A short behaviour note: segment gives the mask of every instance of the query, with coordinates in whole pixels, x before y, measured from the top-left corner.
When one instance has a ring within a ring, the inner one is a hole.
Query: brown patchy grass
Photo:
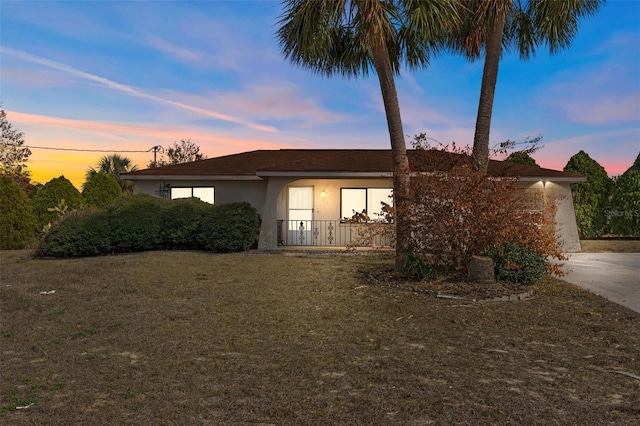
[[[0,424],[79,424],[274,424],[283,425],[316,424],[416,425],[429,424],[604,424],[631,425],[640,422],[640,380],[610,371],[640,372],[640,315],[562,281],[549,278],[534,286],[535,297],[521,302],[478,303],[443,299],[364,283],[362,271],[381,271],[392,263],[385,255],[269,255],[259,254],[217,255],[189,252],[160,252],[71,260],[32,260],[26,252],[1,252]],[[34,402],[28,409],[15,410],[15,406]]]
[[[640,253],[640,240],[581,240],[580,243],[582,252],[592,253],[597,252],[609,252],[632,253]]]

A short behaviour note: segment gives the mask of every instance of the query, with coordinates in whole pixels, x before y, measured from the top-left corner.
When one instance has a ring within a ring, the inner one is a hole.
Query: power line
[[[54,150],[65,151],[88,152],[111,152],[134,153],[142,153],[149,152],[155,148],[155,147],[148,150],[120,150],[116,149],[112,150],[90,149],[63,148],[55,147],[28,146],[25,145],[24,147],[34,149]]]

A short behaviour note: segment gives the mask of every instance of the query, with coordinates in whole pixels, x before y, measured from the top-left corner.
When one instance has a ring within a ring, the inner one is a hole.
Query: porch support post
[[[268,181],[264,207],[262,211],[262,220],[258,245],[258,250],[269,251],[277,250],[278,246],[277,235],[278,201],[281,190],[291,179],[285,179],[270,177]]]

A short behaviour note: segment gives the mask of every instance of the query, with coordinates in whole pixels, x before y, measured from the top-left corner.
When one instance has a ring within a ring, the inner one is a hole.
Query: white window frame
[[[391,195],[392,191],[392,188],[384,187],[342,187],[340,193],[340,220],[343,221],[347,218],[351,218],[355,213],[361,213],[364,211],[369,217],[371,221],[378,221],[383,219],[374,214],[381,212],[381,207],[377,204],[384,200],[376,198],[375,200],[376,206],[373,206],[374,200],[369,193],[378,190],[388,191]],[[364,192],[364,208],[359,210],[353,211],[354,209],[348,214],[344,211],[345,205],[344,199],[345,191],[353,191]],[[393,204],[393,198],[389,197],[387,202],[391,207]]]
[[[185,198],[197,198],[203,201],[211,204],[215,204],[215,187],[211,186],[192,186],[188,187],[184,186],[172,186],[170,189],[170,200]],[[210,200],[204,192],[210,190],[211,190],[211,195]],[[181,195],[174,195],[174,190],[179,194]]]

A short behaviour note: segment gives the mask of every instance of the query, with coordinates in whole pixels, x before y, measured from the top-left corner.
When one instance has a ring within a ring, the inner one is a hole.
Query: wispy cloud
[[[588,73],[563,79],[552,84],[542,91],[537,100],[551,106],[558,111],[564,114],[572,122],[584,124],[601,125],[625,123],[635,121],[640,118],[640,79],[631,77],[632,73],[637,72],[627,67],[621,66],[614,67],[603,66]],[[619,85],[620,81],[635,82],[633,87]]]
[[[257,130],[265,132],[277,132],[278,130],[273,127],[250,122],[241,118],[225,114],[191,105],[143,92],[135,88],[92,74],[80,70],[55,61],[29,54],[29,53],[2,46],[0,50],[3,53],[56,70],[65,72],[80,78],[90,81],[96,82],[114,90],[133,96],[154,101],[186,110],[212,118],[245,126]]]
[[[164,53],[168,56],[179,60],[183,62],[199,64],[203,59],[204,54],[192,48],[182,47],[156,36],[147,36],[146,41],[148,45]]]
[[[166,145],[174,140],[191,139],[199,145],[207,145],[210,149],[207,155],[221,155],[245,149],[273,149],[283,145],[281,142],[252,138],[245,135],[238,135],[234,137],[205,129],[199,130],[191,125],[189,128],[165,126],[155,124],[143,125],[138,125],[79,120],[25,113],[14,111],[6,110],[9,121],[23,125],[32,126],[36,125],[44,129],[61,128],[67,130],[88,134],[99,135],[114,142],[128,142],[132,139],[136,141],[134,147],[123,146],[119,149],[141,149],[136,147],[148,148],[156,144]],[[70,136],[66,141],[59,141],[49,140],[46,145],[61,147],[72,147],[74,138]],[[79,138],[77,147],[88,148],[100,148],[99,145],[91,145],[85,138]]]
[[[220,93],[215,96],[216,101],[224,105],[232,111],[241,112],[258,120],[278,120],[290,123],[299,123],[303,128],[348,121],[348,114],[336,112],[323,107],[320,101],[321,97],[304,90],[297,85],[274,79],[272,81],[259,84],[250,84],[242,92],[226,93]]]

